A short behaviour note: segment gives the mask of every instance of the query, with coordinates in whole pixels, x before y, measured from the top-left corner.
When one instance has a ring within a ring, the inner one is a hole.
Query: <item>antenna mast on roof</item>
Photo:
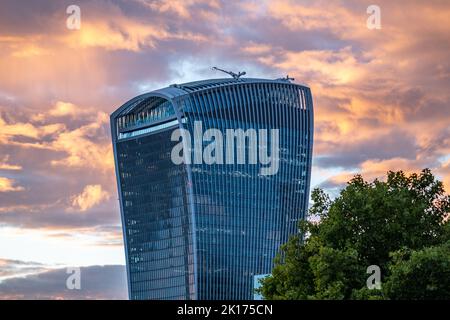
[[[246,72],[244,72],[246,71],[240,72],[237,74],[231,71],[227,71],[216,67],[212,67],[212,70],[215,70],[223,72],[228,74],[234,78],[235,80],[239,80],[240,77],[246,74]]]
[[[290,75],[285,76],[287,77],[281,78],[279,78],[275,80],[288,81],[293,81],[296,79],[288,76]]]

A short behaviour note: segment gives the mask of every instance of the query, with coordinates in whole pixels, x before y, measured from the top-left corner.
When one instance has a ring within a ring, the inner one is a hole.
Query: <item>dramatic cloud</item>
[[[104,191],[100,185],[89,185],[84,188],[81,194],[77,195],[73,197],[72,204],[74,207],[78,207],[81,211],[85,211],[91,208],[105,200],[109,198],[108,192]]]
[[[67,274],[67,268],[62,268],[42,271],[39,266],[35,267],[32,265],[26,268],[33,269],[34,274],[23,277],[9,278],[0,282],[0,299],[28,299],[26,300],[38,299],[127,299],[127,287],[125,266],[119,265],[93,266],[80,268],[80,289],[68,289],[66,285],[67,278],[72,274]],[[14,261],[15,266],[10,267],[24,268],[19,261]]]
[[[388,160],[368,160],[363,162],[357,170],[349,171],[344,171],[330,178],[321,184],[321,187],[326,188],[331,188],[342,187],[355,175],[362,172],[364,173],[364,178],[370,181],[375,179],[384,180],[388,171],[397,168],[404,171],[406,174],[410,174],[414,172],[420,172],[422,168],[426,167],[426,165],[417,160],[407,160],[403,158],[392,158]]]
[[[9,155],[5,155],[2,160],[1,158],[0,161],[0,170],[21,170],[22,168],[21,166],[9,163],[8,164],[9,159]]]
[[[16,186],[16,184],[14,180],[4,177],[0,177],[0,192],[1,192],[21,191],[25,189],[21,186]]]
[[[39,122],[43,122],[48,118],[53,118],[64,117],[69,116],[74,118],[78,117],[87,113],[91,113],[93,110],[79,108],[75,105],[71,103],[61,101],[57,101],[53,108],[48,111],[49,112],[44,113],[40,113],[32,116],[31,120]]]
[[[60,131],[65,127],[61,124],[52,124],[40,126],[36,126],[30,123],[24,123],[20,122],[12,123],[8,123],[0,117],[0,142],[7,144],[21,144],[14,138],[21,138],[21,137],[33,139],[40,139],[46,136],[51,135]],[[32,146],[32,144],[23,143],[24,146]],[[40,147],[39,145],[35,145],[36,147]]]
[[[108,171],[110,172],[113,167],[113,162],[112,149],[110,143],[105,141],[105,142],[101,144],[97,141],[95,141],[95,136],[100,130],[104,129],[104,125],[108,124],[109,118],[105,113],[98,113],[97,119],[93,122],[79,127],[73,130],[60,133],[48,146],[55,151],[60,151],[66,153],[68,157],[52,161],[52,165],[70,167],[91,167],[103,171]],[[106,138],[105,136],[100,138]]]
[[[47,271],[48,268],[49,267],[41,263],[24,261],[16,260],[0,259],[0,285],[3,280],[11,278],[27,276],[27,275],[34,274],[41,272]]]
[[[437,0],[397,2],[381,0],[376,3],[381,9],[381,30],[369,30],[366,25],[368,7],[373,2],[356,0],[319,1],[270,0],[258,1],[180,0],[86,1],[77,1],[81,9],[81,30],[66,29],[68,1],[41,1],[24,4],[17,1],[1,1],[0,9],[0,227],[11,245],[20,247],[23,256],[28,243],[31,248],[37,238],[42,240],[49,255],[44,264],[52,265],[61,253],[55,244],[67,244],[82,240],[84,247],[72,249],[84,253],[89,243],[105,248],[117,248],[115,263],[122,264],[121,230],[109,126],[109,114],[129,99],[139,94],[174,83],[224,76],[210,69],[215,65],[235,71],[246,71],[249,77],[277,78],[288,74],[311,87],[314,99],[315,115],[313,184],[334,192],[356,173],[361,173],[368,179],[383,177],[388,170],[416,171],[429,166],[450,191],[450,106],[450,2]],[[34,297],[65,296],[65,292],[49,289],[49,293],[36,289]],[[19,257],[2,247],[0,257],[16,261]],[[103,264],[104,257],[94,254],[97,264]],[[21,293],[14,293],[9,286],[8,295],[22,297]],[[97,298],[99,293],[83,294]],[[79,255],[80,263],[89,258]]]

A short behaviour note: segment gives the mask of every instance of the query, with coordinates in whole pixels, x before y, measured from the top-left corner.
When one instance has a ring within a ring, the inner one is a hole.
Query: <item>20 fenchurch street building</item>
[[[313,135],[313,106],[311,93],[308,87],[293,83],[288,77],[275,80],[244,78],[239,76],[228,79],[214,79],[175,85],[138,96],[125,103],[110,116],[127,266],[129,295],[130,299],[254,299],[254,278],[271,272],[275,255],[291,234],[298,232],[298,222],[305,217],[308,203],[310,182]],[[173,158],[176,145],[184,147],[180,155],[187,160],[178,164]],[[201,153],[209,151],[214,141],[214,161],[207,161]],[[244,135],[239,144],[231,129],[240,130]],[[261,161],[271,155],[272,163]],[[208,130],[216,134],[206,137]],[[183,134],[176,136],[175,129]]]

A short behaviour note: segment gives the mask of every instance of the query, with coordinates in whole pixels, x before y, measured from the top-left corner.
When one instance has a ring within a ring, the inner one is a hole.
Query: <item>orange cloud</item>
[[[4,177],[0,177],[0,192],[11,192],[22,191],[25,189],[21,186],[17,186],[14,184],[16,184],[14,180],[9,178]]]
[[[191,7],[198,4],[205,4],[213,8],[218,9],[221,7],[220,1],[214,0],[157,0],[155,1],[137,0],[141,3],[153,10],[155,10],[161,13],[174,13],[181,18],[187,19],[191,18]]]
[[[64,129],[64,124],[53,124],[42,126],[35,126],[30,123],[21,123],[6,124],[0,116],[0,143],[4,145],[16,146],[24,148],[47,149],[50,147],[40,141],[39,140],[48,135],[51,135]],[[32,138],[37,140],[37,142],[30,142],[18,141],[15,139],[21,137]]]
[[[342,32],[343,30],[356,29],[361,25],[365,28],[365,19],[360,25],[358,22],[358,17],[342,6],[337,3],[326,1],[318,1],[312,4],[301,4],[297,1],[285,0],[279,0],[275,1],[270,1],[268,5],[268,12],[271,16],[280,20],[283,25],[292,30],[307,30],[326,29],[332,32]]]
[[[80,194],[73,197],[72,202],[73,207],[77,208],[81,211],[85,211],[99,204],[103,201],[109,199],[109,193],[103,190],[101,185],[87,185],[84,189]]]
[[[61,151],[67,154],[67,157],[57,160],[53,160],[50,164],[57,166],[95,168],[102,171],[110,171],[113,167],[113,157],[112,148],[110,142],[94,142],[92,138],[96,136],[103,125],[109,124],[109,118],[107,114],[102,112],[98,112],[96,120],[71,131],[66,131],[59,134],[49,145],[54,151]]]
[[[67,116],[74,117],[79,117],[88,114],[93,113],[93,109],[80,108],[73,104],[68,102],[61,101],[57,101],[53,107],[47,112],[35,114],[30,118],[35,121],[43,121],[49,118],[55,118]]]
[[[9,161],[10,156],[9,155],[5,155],[2,160],[1,158],[0,161],[0,170],[20,170],[23,168],[19,165],[16,165],[8,163]]]
[[[56,158],[50,161],[50,165],[69,168],[88,168],[95,169],[99,172],[110,172],[114,166],[112,148],[109,139],[109,117],[105,112],[97,111],[91,108],[81,108],[71,103],[59,101],[50,110],[36,114],[31,114],[28,122],[15,122],[13,117],[7,122],[0,116],[0,141],[3,145],[52,151],[61,153],[66,156]],[[58,123],[63,116],[70,116],[70,121],[74,119],[84,123],[73,129],[69,129],[66,123]],[[5,156],[0,162],[0,169],[9,170],[20,170],[20,166],[8,164],[9,156]],[[32,140],[24,140],[20,137],[32,138]],[[35,120],[44,124],[34,124]],[[57,123],[47,123],[57,121]]]
[[[270,45],[257,43],[250,43],[250,44],[246,46],[241,49],[243,52],[255,55],[259,55],[261,54],[268,53],[273,49]]]
[[[446,192],[450,194],[450,157],[449,160],[445,161],[441,165],[437,172],[443,177],[444,189],[445,187]]]
[[[369,160],[362,162],[358,169],[353,171],[344,171],[338,174],[331,177],[326,181],[334,185],[343,185],[350,180],[353,176],[357,174],[361,174],[365,180],[371,181],[375,179],[383,180],[385,178],[388,171],[396,171],[401,170],[407,174],[415,173],[419,172],[426,167],[426,165],[416,160],[409,160],[401,158],[393,158],[386,160]]]
[[[114,22],[108,23],[104,21],[84,22],[79,31],[70,33],[62,39],[69,47],[80,48],[99,47],[108,50],[127,50],[136,52],[141,51],[146,47],[155,48],[157,41],[166,40],[182,40],[196,42],[203,42],[207,40],[206,36],[186,31],[182,32],[178,32],[170,31],[167,26],[160,24],[142,23],[120,16],[112,17]]]
[[[39,45],[30,43],[32,44],[25,44],[19,48],[15,49],[12,53],[12,57],[21,58],[38,57],[44,55],[46,55],[50,53],[47,49],[39,46]]]
[[[189,10],[189,6],[196,1],[188,0],[174,0],[166,1],[162,0],[152,1],[148,1],[142,0],[141,2],[146,5],[150,8],[158,11],[162,13],[169,12],[174,12],[179,16],[183,18],[190,18],[191,16]]]
[[[64,124],[52,124],[41,126],[36,126],[30,123],[17,122],[15,123],[8,123],[0,116],[0,142],[7,144],[13,138],[19,136],[27,137],[37,139],[39,139],[47,135],[55,134],[60,131],[64,128]]]

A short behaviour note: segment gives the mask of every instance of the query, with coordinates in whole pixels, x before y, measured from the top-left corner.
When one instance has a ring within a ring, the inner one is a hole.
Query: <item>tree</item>
[[[430,247],[415,251],[407,250],[401,250],[393,255],[394,259],[390,267],[390,276],[386,282],[385,289],[387,296],[399,299],[450,299],[450,240],[442,245]]]
[[[446,195],[441,182],[435,179],[430,170],[426,169],[419,174],[405,175],[402,171],[388,172],[386,181],[367,182],[359,175],[354,177],[333,201],[320,189],[313,190],[312,195],[313,204],[309,213],[319,221],[301,221],[299,234],[290,238],[282,247],[276,259],[272,275],[262,280],[259,292],[267,299],[417,299],[450,298],[449,290],[441,287],[448,283],[437,281],[442,277],[450,278],[449,250],[450,230],[448,219],[450,208],[450,197]],[[371,264],[380,267],[382,278],[382,286],[381,290],[367,288],[366,281],[369,275],[366,271]],[[437,271],[430,274],[432,267]],[[410,281],[416,281],[412,286]]]

